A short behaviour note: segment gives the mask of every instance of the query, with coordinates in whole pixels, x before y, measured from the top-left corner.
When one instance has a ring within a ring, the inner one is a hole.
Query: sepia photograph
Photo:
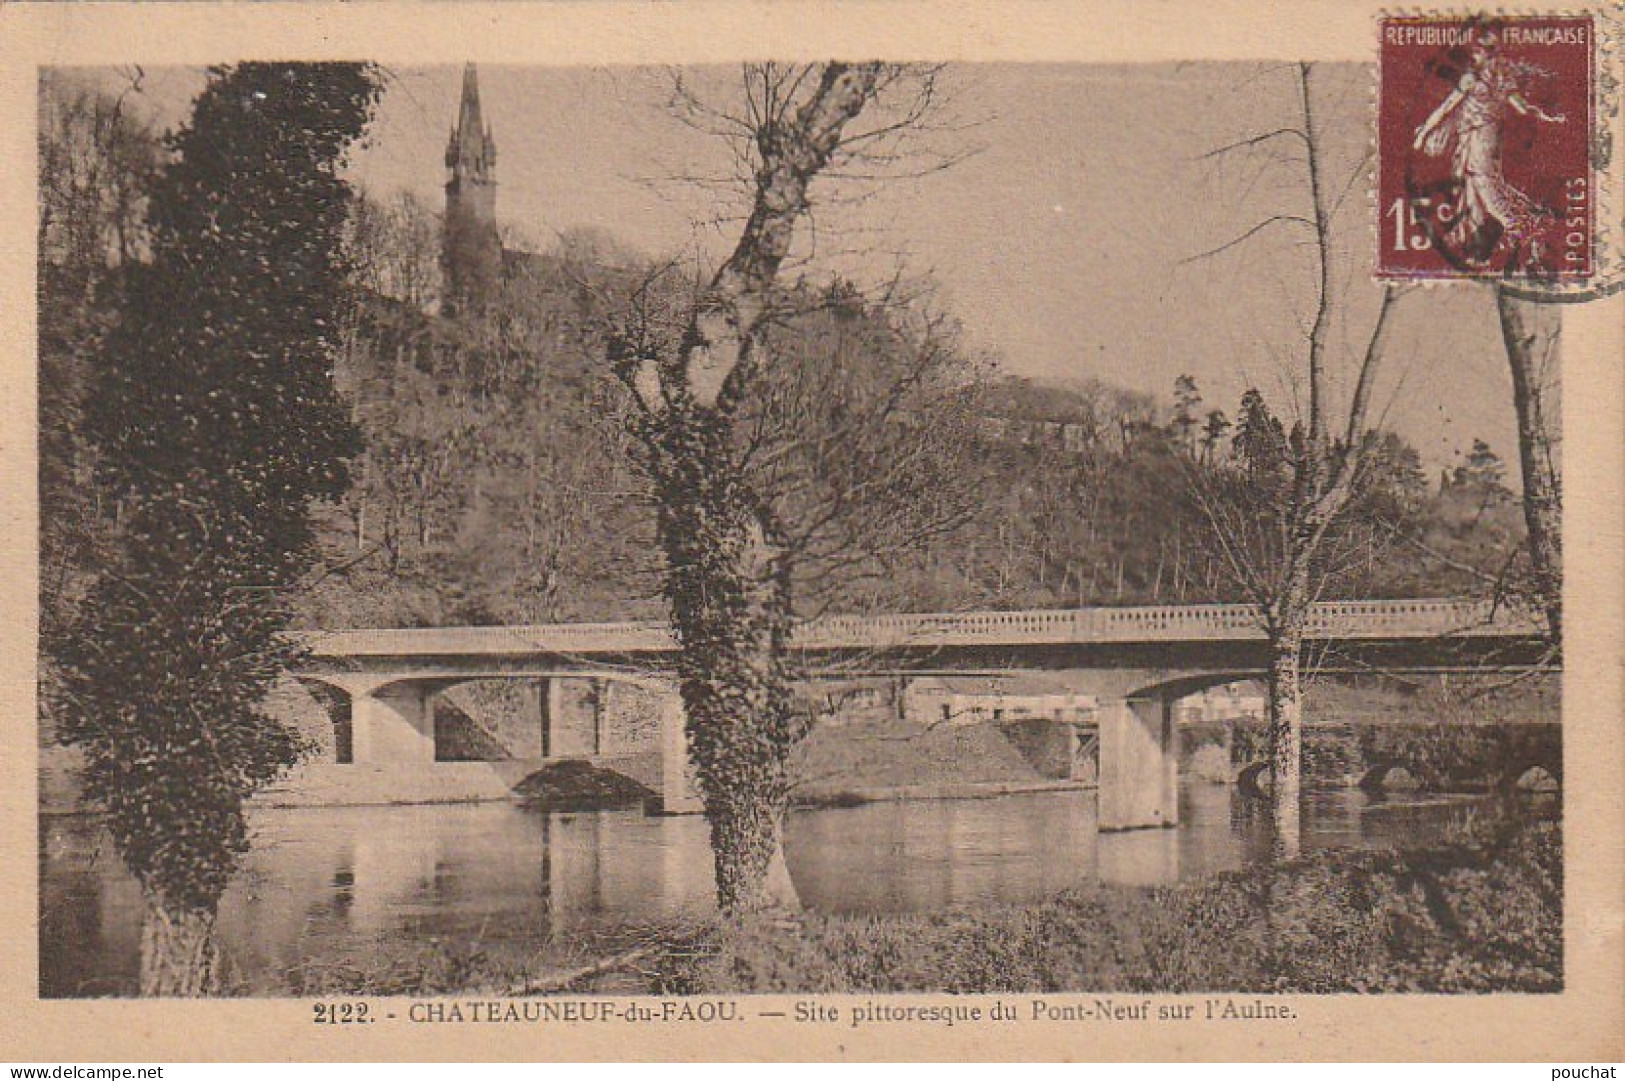
[[[212,51],[209,63],[156,62],[138,51],[31,65],[35,518],[33,890],[35,1000],[302,1000],[303,1027],[650,1021],[854,1028],[928,1023],[1291,1025],[1309,1001],[1564,1001],[1577,987],[1572,932],[1620,912],[1576,915],[1572,861],[1619,848],[1617,802],[1576,828],[1572,784],[1591,729],[1620,719],[1565,694],[1564,606],[1592,672],[1619,664],[1583,613],[1604,580],[1565,577],[1565,370],[1625,271],[1612,169],[1619,112],[1611,14],[1372,14],[1361,52],[922,61],[917,50],[686,62],[523,62],[460,46],[438,62]]]

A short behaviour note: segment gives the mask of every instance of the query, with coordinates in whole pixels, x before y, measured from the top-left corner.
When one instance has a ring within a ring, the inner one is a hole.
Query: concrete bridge
[[[1078,695],[1092,701],[1099,742],[1099,820],[1104,830],[1178,824],[1178,733],[1172,708],[1180,698],[1215,685],[1262,676],[1270,660],[1267,641],[1254,609],[1242,604],[828,617],[802,624],[791,643],[811,680],[877,676],[980,675],[1039,670],[1060,674]],[[690,781],[682,708],[670,671],[678,644],[664,623],[622,623],[413,629],[360,629],[306,634],[309,657],[297,677],[322,689],[332,711],[348,718],[352,761],[383,767],[435,761],[434,694],[466,681],[522,678],[546,681],[538,708],[544,758],[589,757],[598,751],[598,734],[566,731],[559,702],[560,681],[584,679],[644,688],[660,718],[662,796],[669,813],[698,810]],[[1428,673],[1527,667],[1541,656],[1542,642],[1536,624],[1480,603],[1445,600],[1391,600],[1317,604],[1309,623],[1304,662],[1315,671]]]

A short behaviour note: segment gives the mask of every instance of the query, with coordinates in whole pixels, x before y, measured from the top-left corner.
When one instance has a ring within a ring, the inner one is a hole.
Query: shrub
[[[1560,830],[1554,821],[1517,827],[1501,822],[1478,826],[1478,836],[1457,843],[1399,852],[1323,851],[1292,862],[1224,874],[1203,882],[1155,889],[1108,888],[1070,892],[1033,906],[879,918],[807,916],[792,930],[769,924],[720,929],[658,977],[658,987],[697,993],[835,993],[933,991],[964,993],[1071,991],[1166,993],[1199,992],[1306,993],[1556,991],[1562,988],[1562,860]]]
[[[1362,777],[1378,767],[1403,767],[1426,789],[1438,791],[1491,787],[1510,782],[1531,765],[1542,765],[1556,776],[1561,773],[1561,726],[1554,724],[1392,722],[1379,724],[1310,725],[1304,732],[1303,770],[1310,784],[1339,784]],[[1232,742],[1232,763],[1238,767],[1267,759],[1267,729],[1262,722],[1237,723]]]

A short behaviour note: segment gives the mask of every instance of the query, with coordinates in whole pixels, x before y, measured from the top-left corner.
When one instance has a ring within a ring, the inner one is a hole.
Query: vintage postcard
[[[9,1061],[743,1059],[1506,1059],[1588,1063],[1625,1055],[1625,740],[1621,677],[1625,227],[1620,10],[1610,6],[1076,3],[7,5],[0,13],[0,356],[4,365],[4,750],[0,1057]]]

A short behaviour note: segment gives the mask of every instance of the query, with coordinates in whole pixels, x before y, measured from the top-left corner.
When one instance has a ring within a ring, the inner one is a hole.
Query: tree
[[[384,202],[358,193],[349,219],[346,239],[357,285],[371,294],[396,300],[409,312],[424,312],[440,300],[443,292],[442,270],[438,253],[443,227],[441,215],[425,206],[411,192],[403,192]]]
[[[752,66],[745,68],[746,108],[734,116],[702,108],[688,98],[689,112],[733,133],[747,167],[749,208],[732,254],[677,309],[644,303],[609,347],[612,365],[631,393],[631,427],[642,447],[656,505],[657,533],[665,561],[663,588],[680,648],[677,664],[691,750],[711,832],[720,907],[736,916],[794,902],[779,834],[788,793],[787,758],[807,726],[790,693],[797,522],[786,516],[793,506],[774,497],[771,458],[750,418],[768,416],[782,360],[779,324],[798,307],[780,280],[799,224],[809,215],[811,184],[824,173],[886,160],[933,102],[935,75],[878,63]],[[857,119],[879,102],[881,115],[867,125]],[[897,112],[884,112],[887,97],[901,100]]]
[[[1188,374],[1182,374],[1175,380],[1174,397],[1174,409],[1171,421],[1172,434],[1180,447],[1193,455],[1196,449],[1197,430],[1200,423],[1198,413],[1202,400],[1195,378]]]
[[[1298,109],[1297,121],[1213,151],[1254,153],[1279,144],[1287,149],[1271,162],[1297,169],[1307,189],[1306,206],[1277,212],[1228,243],[1197,258],[1213,257],[1276,225],[1301,231],[1312,254],[1311,316],[1297,351],[1308,393],[1301,420],[1288,431],[1269,414],[1256,390],[1243,403],[1235,438],[1246,484],[1209,484],[1197,473],[1194,488],[1229,568],[1255,606],[1270,647],[1267,687],[1270,751],[1270,777],[1276,838],[1282,851],[1296,852],[1300,830],[1303,643],[1309,611],[1328,579],[1329,536],[1367,482],[1375,440],[1365,420],[1384,353],[1389,318],[1401,292],[1394,284],[1383,287],[1358,365],[1344,423],[1334,430],[1328,342],[1340,298],[1332,292],[1340,250],[1333,226],[1336,213],[1364,168],[1357,165],[1341,188],[1330,174],[1325,134],[1316,107],[1313,64],[1292,65]]]
[[[1222,410],[1215,409],[1209,411],[1206,415],[1201,434],[1202,462],[1206,465],[1211,465],[1218,447],[1222,444],[1233,425]]]
[[[411,287],[433,265],[433,230],[411,225],[422,216],[361,204],[350,234],[355,266],[338,383],[366,443],[345,502],[346,522],[332,521],[322,539],[332,569],[305,614],[316,623],[403,625],[551,621],[575,618],[646,618],[653,614],[652,516],[621,447],[628,437],[613,407],[621,388],[603,366],[606,329],[648,261],[603,239],[571,234],[546,251],[511,250],[505,272],[483,304],[453,313],[427,311],[432,290]]]
[[[87,286],[111,269],[130,263],[144,252],[146,245],[144,214],[146,198],[159,158],[157,139],[149,126],[126,110],[127,97],[138,92],[144,76],[139,67],[123,73],[127,84],[117,93],[75,79],[61,70],[42,69],[40,83],[38,248],[42,262],[69,270]]]
[[[1511,373],[1519,439],[1519,455],[1523,486],[1523,507],[1532,567],[1534,601],[1545,617],[1551,645],[1562,648],[1562,509],[1560,443],[1554,434],[1561,426],[1553,414],[1560,368],[1561,312],[1555,305],[1515,295],[1505,288],[1497,288],[1498,310]]]
[[[1452,483],[1457,486],[1469,489],[1487,499],[1503,498],[1510,494],[1504,485],[1505,467],[1499,455],[1484,440],[1475,437],[1471,448],[1465,460],[1453,470]]]
[[[189,122],[170,138],[175,159],[155,182],[149,206],[152,263],[132,272],[121,324],[105,343],[87,416],[107,490],[124,508],[121,544],[96,584],[63,657],[68,706],[62,736],[86,749],[86,793],[101,804],[114,845],[141,887],[146,904],[141,946],[141,993],[197,996],[217,987],[214,920],[221,896],[248,845],[242,802],[295,759],[301,740],[262,711],[262,697],[291,655],[284,639],[289,595],[311,564],[310,504],[341,495],[356,436],[330,382],[345,273],[340,244],[350,188],[338,174],[345,151],[367,123],[377,89],[371,70],[356,64],[247,64],[212,69]]]
[[[1505,466],[1499,455],[1482,439],[1475,438],[1465,461],[1454,469],[1450,478],[1452,486],[1477,500],[1476,522],[1492,505],[1509,499],[1511,494],[1505,486]]]
[[[740,432],[748,433],[742,461],[751,484],[774,505],[798,614],[816,615],[833,608],[916,606],[920,601],[894,588],[896,574],[963,526],[979,508],[981,466],[968,452],[973,391],[980,372],[963,360],[957,344],[957,329],[949,320],[888,289],[872,299],[841,279],[822,290],[788,289],[779,303],[789,313],[763,338],[774,363],[761,372],[755,394],[736,413]]]
[[[38,160],[39,164],[38,274],[40,558],[41,635],[51,643],[65,630],[84,587],[83,580],[106,530],[93,487],[82,482],[91,456],[83,430],[83,410],[92,358],[117,319],[117,301],[126,267],[145,250],[145,198],[162,154],[157,135],[124,106],[140,82],[139,70],[130,73],[130,85],[117,94],[49,68],[42,71],[39,88]]]

